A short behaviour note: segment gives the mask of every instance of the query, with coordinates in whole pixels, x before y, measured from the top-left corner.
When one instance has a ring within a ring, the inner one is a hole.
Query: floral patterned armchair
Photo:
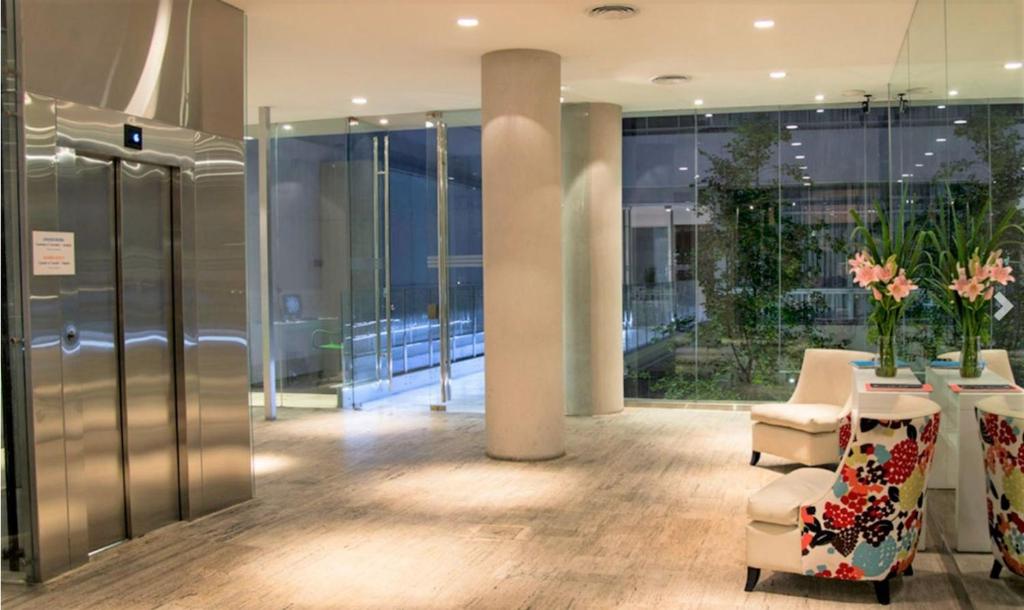
[[[793,471],[751,496],[748,506],[747,556],[748,574],[746,590],[751,592],[764,568],[824,578],[873,581],[879,603],[889,603],[889,580],[897,575],[912,575],[912,567],[923,523],[925,492],[940,422],[939,406],[922,397],[900,396],[892,411],[900,416],[884,419],[863,417],[854,422],[852,438],[837,471],[808,468]]]
[[[998,578],[1004,566],[1015,575],[1024,576],[1024,401],[1020,397],[1000,396],[981,401],[976,408],[983,453],[987,485],[986,498],[989,530],[994,558],[991,574],[991,578]]]

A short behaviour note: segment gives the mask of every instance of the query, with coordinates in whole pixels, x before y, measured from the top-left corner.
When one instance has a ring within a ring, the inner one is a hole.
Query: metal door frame
[[[171,219],[174,355],[178,445],[179,510],[181,519],[192,519],[220,507],[203,505],[204,488],[199,394],[199,333],[196,217],[198,210],[196,175],[203,163],[213,166],[210,171],[239,164],[239,175],[245,168],[241,141],[124,114],[26,92],[24,96],[25,152],[24,202],[22,258],[30,262],[32,230],[63,230],[57,188],[57,156],[62,147],[87,155],[142,162],[171,168]],[[33,576],[40,581],[88,561],[88,532],[86,519],[83,426],[81,410],[63,404],[62,336],[64,328],[61,294],[78,283],[74,276],[34,276],[28,263],[21,268],[25,287],[26,341],[30,355],[28,386],[30,489],[32,498]],[[135,150],[123,146],[125,124],[143,126],[145,150]],[[250,468],[247,497],[251,497],[251,421],[248,422]]]

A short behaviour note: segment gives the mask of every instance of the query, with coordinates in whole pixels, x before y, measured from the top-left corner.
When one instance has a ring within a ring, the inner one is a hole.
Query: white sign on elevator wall
[[[68,276],[75,274],[75,258],[74,243],[75,233],[69,232],[33,231],[33,275]]]

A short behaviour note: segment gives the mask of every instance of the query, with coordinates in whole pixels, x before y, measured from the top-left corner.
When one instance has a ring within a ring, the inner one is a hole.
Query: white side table
[[[878,377],[873,369],[864,369],[852,367],[853,383],[853,407],[855,420],[862,415],[884,418],[895,414],[894,407],[896,401],[900,396],[908,394],[929,398],[929,392],[925,390],[881,391],[872,391],[867,389],[867,385],[871,383],[894,383],[917,384],[921,382],[908,367],[898,369],[896,377],[890,378]]]
[[[936,450],[936,459],[947,465],[941,483],[956,490],[956,549],[961,552],[989,553],[990,549],[987,518],[985,479],[982,448],[974,408],[979,401],[994,395],[1005,395],[1007,392],[967,392],[955,393],[950,386],[958,384],[1005,384],[1010,382],[985,368],[980,378],[966,379],[961,378],[958,370],[934,369],[929,367],[925,378],[933,387],[932,399],[942,407],[943,418],[940,428],[940,443]]]

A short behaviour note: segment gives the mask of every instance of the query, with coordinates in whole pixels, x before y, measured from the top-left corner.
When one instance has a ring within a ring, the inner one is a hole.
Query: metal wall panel
[[[25,90],[96,107],[108,108],[174,125],[241,139],[243,126],[243,73],[244,49],[243,12],[218,0],[22,0],[23,78]]]
[[[171,173],[168,168],[139,162],[121,161],[120,166],[119,243],[121,317],[123,328],[122,344],[123,408],[130,532],[135,537],[180,518],[179,501],[177,419],[174,341],[174,306],[171,213]]]
[[[241,141],[202,135],[196,144],[194,241],[196,266],[195,273],[196,293],[201,296],[197,303],[199,385],[202,456],[203,511],[210,512],[252,497],[253,485],[251,463],[251,421],[247,407],[249,386],[246,329],[244,151]]]
[[[89,549],[94,550],[124,539],[126,535],[121,417],[117,338],[117,323],[114,161],[75,154],[72,149],[58,148],[58,199],[64,226],[75,233],[76,275],[65,279],[66,288],[62,297],[65,329],[63,362],[63,403],[66,410],[74,408],[81,413],[86,489],[86,507]],[[75,337],[67,336],[72,329]]]
[[[84,479],[84,466],[79,455],[76,461],[74,440],[66,442],[62,382],[62,353],[63,315],[61,309],[61,276],[31,276],[31,231],[61,231],[56,186],[56,118],[54,100],[28,93],[24,97],[25,171],[26,222],[23,260],[27,261],[27,278],[28,307],[25,329],[28,352],[27,382],[31,416],[29,420],[30,480],[33,499],[31,512],[33,532],[33,576],[44,580],[87,560],[87,543],[83,537],[78,543],[75,533],[84,523],[84,505],[77,518],[75,493],[68,485],[70,479]]]

